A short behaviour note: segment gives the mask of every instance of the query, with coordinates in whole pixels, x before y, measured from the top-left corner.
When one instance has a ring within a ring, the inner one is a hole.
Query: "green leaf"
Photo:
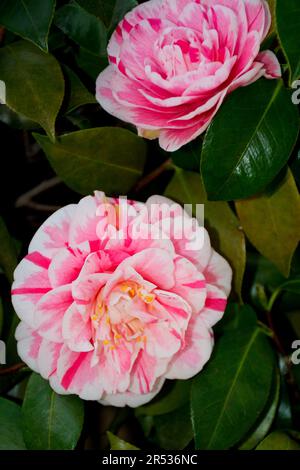
[[[266,193],[250,199],[236,202],[236,208],[243,228],[248,238],[261,254],[275,264],[281,273],[287,277],[289,275],[292,258],[300,240],[300,199],[297,187],[292,174],[289,169],[287,174],[276,190],[270,193]]]
[[[125,441],[121,439],[117,436],[108,431],[107,430],[107,434],[110,444],[110,449],[113,450],[122,450],[120,451],[129,450],[140,450],[140,449]]]
[[[295,80],[300,77],[300,57],[299,53],[300,47],[300,38],[299,34],[300,24],[300,4],[298,0],[276,0],[276,16],[277,30],[282,48],[287,59],[290,73],[290,85]]]
[[[41,1],[33,0],[1,0],[0,9],[0,24],[1,24],[11,31],[32,42],[46,52],[48,51],[48,36],[55,9],[56,0],[45,0]]]
[[[40,124],[52,139],[55,135],[55,120],[61,106],[64,94],[64,79],[59,64],[53,56],[45,53],[27,41],[19,41],[0,49],[0,79],[6,83],[6,103],[13,110]]]
[[[83,48],[79,48],[79,50],[75,57],[77,64],[87,75],[95,81],[100,73],[108,66],[108,59],[105,55],[105,57],[94,56],[96,55],[92,53]]]
[[[136,409],[136,416],[144,415],[153,416],[161,415],[172,412],[186,404],[189,401],[190,397],[191,381],[186,380],[184,381],[176,381],[171,390],[171,391],[164,396],[160,399],[152,401],[150,404],[142,406]]]
[[[89,13],[74,1],[70,3],[62,7],[56,12],[54,21],[57,27],[58,27],[68,36],[79,45],[87,50],[97,56],[106,54],[107,38],[106,28],[100,19]]]
[[[134,134],[124,129],[104,127],[79,131],[59,137],[54,144],[45,136],[34,134],[37,141],[42,147],[55,171],[68,186],[82,194],[89,194],[97,189],[116,195],[125,194],[130,190],[142,174],[146,156],[146,146],[143,140],[139,138]]]
[[[75,73],[68,66],[64,66],[69,87],[69,94],[67,102],[67,113],[69,113],[81,106],[88,104],[95,104],[96,100],[94,96],[89,92]]]
[[[185,170],[199,172],[200,159],[202,146],[202,138],[199,138],[184,146],[180,149],[178,151],[172,152],[171,156],[173,161],[175,165]]]
[[[78,397],[59,395],[54,392],[50,387],[48,383],[37,374],[33,374],[29,380],[26,391],[22,409],[22,419],[24,440],[29,450],[70,450],[74,449],[80,436],[83,424],[84,412],[83,403]]]
[[[9,234],[6,226],[1,216],[0,219],[0,247],[1,245],[0,254],[0,265],[10,283],[12,283],[13,279],[13,274],[15,269],[17,265],[17,255],[16,251],[15,246]]]
[[[291,437],[290,438],[289,434],[283,431],[274,431],[261,442],[256,448],[256,450],[271,450],[275,451],[284,450],[300,450],[300,444]]]
[[[154,424],[156,431],[156,439],[160,447],[167,450],[183,450],[193,439],[193,431],[190,413],[189,404],[170,413],[159,415],[154,417]]]
[[[0,417],[1,415],[0,424],[0,450],[26,450],[26,449],[22,434],[21,421],[21,410],[20,406],[10,401],[0,397]]]
[[[263,439],[269,432],[273,422],[275,418],[278,407],[280,395],[280,376],[278,371],[276,369],[275,376],[275,383],[272,389],[270,397],[267,406],[255,427],[251,434],[239,447],[240,450],[250,450],[255,448]]]
[[[78,3],[90,13],[93,14],[101,19],[109,30],[115,27],[119,21],[121,21],[127,12],[134,8],[138,3],[134,0],[78,0]]]
[[[235,328],[226,329],[217,343],[212,358],[206,367],[194,380],[192,387],[192,399],[191,404],[193,424],[197,449],[221,450],[230,448],[242,440],[254,426],[265,407],[269,398],[272,384],[275,365],[275,356],[267,338],[260,328],[251,322],[243,320],[243,316],[254,315],[254,313],[249,307],[245,306],[238,311],[240,320]]]
[[[242,199],[256,194],[262,190],[271,182],[284,166],[289,159],[298,135],[299,125],[299,119],[297,107],[292,104],[290,94],[284,87],[282,81],[268,80],[262,79],[247,87],[238,89],[230,95],[219,111],[206,133],[203,145],[201,169],[209,200],[233,200]]]
[[[226,202],[212,202],[207,200],[204,188],[199,174],[192,172],[188,172],[177,168],[173,178],[165,192],[165,195],[182,203],[197,204],[205,204],[205,215],[206,225],[212,240],[212,244],[215,249],[227,259],[234,272],[234,289],[238,296],[241,297],[241,291],[246,259],[245,237],[240,227],[240,223]]]

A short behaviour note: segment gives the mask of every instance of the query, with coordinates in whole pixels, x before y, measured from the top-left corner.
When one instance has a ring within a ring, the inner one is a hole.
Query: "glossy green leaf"
[[[0,216],[0,248],[1,246],[0,253],[0,267],[2,268],[10,283],[12,283],[13,279],[13,273],[17,265],[17,255],[15,247],[13,242],[9,234],[6,226],[2,218]]]
[[[43,50],[47,52],[48,50],[48,36],[50,27],[54,13],[56,1],[54,0],[45,0],[41,1],[37,0],[1,0],[0,7],[0,24],[1,24],[11,31],[34,43]]]
[[[35,134],[36,139],[46,153],[53,168],[66,184],[79,193],[88,194],[98,189],[115,195],[126,194],[142,174],[146,156],[146,144],[134,134],[124,129],[103,127],[79,131],[59,137],[54,144],[47,137]]]
[[[79,78],[69,67],[65,66],[66,75],[68,83],[68,87],[67,112],[71,112],[81,106],[88,104],[92,104],[96,103],[95,97],[88,91]]]
[[[256,448],[256,450],[271,450],[275,451],[284,450],[300,450],[300,445],[297,441],[290,437],[288,433],[283,431],[274,431],[261,442]]]
[[[6,103],[13,111],[17,112],[38,123],[44,128],[50,137],[54,137],[55,133],[55,121],[63,100],[64,92],[64,79],[59,65],[55,58],[49,54],[45,53],[30,43],[25,41],[19,41],[0,49],[0,79],[6,83]]]
[[[92,53],[83,48],[79,48],[79,50],[75,57],[77,64],[87,75],[95,81],[100,73],[108,66],[108,60],[107,56],[103,57],[96,56]]]
[[[256,194],[265,188],[275,177],[288,161],[298,136],[299,122],[297,107],[293,105],[289,93],[285,88],[282,81],[262,79],[247,87],[238,89],[230,95],[219,111],[206,133],[203,145],[201,169],[205,186],[210,200],[233,200],[242,199]]]
[[[297,187],[291,172],[289,170],[284,179],[274,192],[268,193],[246,200],[236,202],[236,208],[243,228],[247,236],[251,242],[263,256],[273,262],[283,275],[287,276],[289,275],[292,258],[300,240],[300,198]]]
[[[170,392],[163,396],[162,398],[155,400],[149,404],[137,408],[136,413],[137,416],[144,415],[153,416],[162,415],[173,411],[185,405],[189,401],[190,397],[191,381],[186,380],[184,381],[176,381],[172,388]]]
[[[10,401],[0,397],[0,450],[26,450],[26,449],[22,434],[21,421],[21,410],[20,406]]]
[[[273,378],[275,364],[275,356],[266,336],[256,324],[248,321],[243,322],[243,316],[254,315],[250,308],[246,306],[239,311],[239,321],[236,328],[227,329],[217,342],[211,360],[205,368],[194,380],[192,387],[192,399],[191,406],[196,445],[197,449],[221,450],[230,448],[246,437],[265,408],[270,394]]]
[[[119,438],[119,437],[108,431],[107,434],[109,441],[111,450],[120,450],[122,451],[127,450],[129,451],[138,450],[140,449],[127,442]]]
[[[159,415],[154,417],[154,426],[156,430],[156,439],[160,447],[167,450],[182,450],[189,445],[189,444],[193,439],[193,431],[190,413],[189,404],[170,413]]]
[[[83,403],[78,397],[59,395],[54,392],[50,387],[48,383],[37,374],[33,374],[28,383],[22,408],[22,419],[24,439],[28,449],[37,450],[70,450],[74,449],[80,436],[83,424],[84,412]]]
[[[185,170],[199,172],[200,159],[201,155],[202,145],[202,139],[201,137],[184,146],[180,149],[178,151],[172,152],[171,156],[172,160],[176,166]]]
[[[300,56],[299,52],[300,48],[300,38],[299,34],[300,24],[300,4],[298,0],[276,0],[276,16],[277,30],[282,48],[285,54],[288,63],[290,74],[290,83],[300,77]]]
[[[239,447],[240,450],[251,450],[255,448],[264,438],[268,433],[274,421],[278,407],[279,403],[280,393],[280,376],[278,371],[276,369],[274,380],[274,386],[272,389],[268,403],[264,411],[256,424],[255,428],[250,434],[247,438]]]
[[[115,27],[119,21],[121,21],[127,12],[134,8],[137,4],[136,0],[78,0],[78,3],[84,8],[92,14],[98,17],[103,21],[107,28],[107,29],[111,29]]]
[[[72,1],[72,2],[62,7],[56,12],[54,21],[57,27],[58,27],[75,42],[90,52],[98,56],[106,54],[107,38],[106,28],[100,19],[89,13],[79,5],[76,1]]]
[[[176,172],[165,193],[165,195],[182,203],[191,204],[205,204],[205,215],[206,225],[212,240],[213,247],[225,257],[230,264],[234,271],[234,289],[238,296],[241,297],[241,291],[246,259],[245,237],[240,228],[240,224],[234,213],[226,202],[214,202],[208,201],[205,192],[200,176],[193,172],[187,172],[176,168]]]

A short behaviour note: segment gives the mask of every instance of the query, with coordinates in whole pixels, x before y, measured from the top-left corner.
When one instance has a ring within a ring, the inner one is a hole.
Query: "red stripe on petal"
[[[189,287],[193,289],[201,289],[206,287],[206,282],[203,280],[198,280],[200,281],[196,281],[191,283],[183,284],[184,287]]]
[[[45,269],[48,269],[51,262],[51,260],[47,257],[43,256],[41,253],[37,252],[31,252],[33,253],[29,253],[25,258],[27,260],[31,262],[36,265]]]
[[[68,389],[76,373],[80,367],[85,358],[88,353],[89,352],[83,352],[78,355],[78,356],[71,367],[69,368],[63,377],[61,383],[62,387],[66,390]]]
[[[226,309],[227,301],[226,299],[215,299],[207,298],[206,300],[205,307],[210,309],[223,312]]]
[[[133,27],[126,19],[125,17],[122,24],[122,26],[127,33],[131,33],[129,32],[131,31]]]
[[[159,19],[154,18],[150,18],[149,20],[148,18],[148,21],[152,28],[157,32],[160,30],[161,24],[161,20]]]
[[[94,252],[100,250],[101,246],[101,241],[99,240],[91,240],[93,241],[89,241],[89,245],[91,252]]]
[[[52,290],[51,288],[24,288],[26,287],[22,288],[13,289],[11,293],[13,295],[18,295],[35,294],[45,294]]]

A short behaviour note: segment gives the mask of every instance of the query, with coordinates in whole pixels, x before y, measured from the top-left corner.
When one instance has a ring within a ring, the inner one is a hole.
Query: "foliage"
[[[134,0],[2,0],[0,6],[0,78],[6,85],[6,105],[0,105],[0,127],[2,135],[0,246],[0,335],[7,344],[7,365],[0,367],[0,449],[146,449],[150,447],[166,449],[272,449],[299,450],[300,414],[300,365],[292,364],[293,342],[300,339],[300,219],[299,110],[291,94],[297,95],[295,81],[300,78],[299,0],[277,0],[273,6],[273,30],[267,39],[268,45],[278,56],[284,72],[282,80],[275,81],[262,79],[249,86],[235,91],[228,97],[204,135],[173,154],[162,152],[157,143],[140,139],[132,127],[105,113],[95,101],[95,78],[107,64],[106,47],[112,31],[127,12],[138,3]],[[10,303],[10,286],[19,255],[24,253],[37,227],[58,207],[78,201],[80,194],[88,194],[97,189],[113,196],[127,194],[133,199],[142,200],[152,194],[164,194],[181,203],[205,204],[205,220],[213,245],[231,264],[234,274],[233,290],[225,316],[216,329],[216,346],[210,362],[198,376],[186,382],[167,383],[153,402],[134,410],[110,410],[97,403],[85,403],[76,397],[56,395],[44,379],[25,368],[17,356],[14,334],[17,321]],[[100,427],[105,438],[99,439]]]

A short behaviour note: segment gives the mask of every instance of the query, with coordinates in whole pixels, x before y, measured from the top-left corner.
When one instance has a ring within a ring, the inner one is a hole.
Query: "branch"
[[[138,193],[139,192],[147,186],[153,181],[160,176],[163,172],[171,167],[172,167],[172,161],[170,158],[152,172],[147,175],[138,182],[134,188],[134,192]]]
[[[15,207],[18,208],[26,207],[38,211],[54,212],[58,210],[62,206],[49,205],[38,203],[33,200],[33,198],[50,189],[61,183],[61,179],[57,177],[53,177],[53,178],[45,181],[41,183],[37,186],[19,197],[15,203]]]

